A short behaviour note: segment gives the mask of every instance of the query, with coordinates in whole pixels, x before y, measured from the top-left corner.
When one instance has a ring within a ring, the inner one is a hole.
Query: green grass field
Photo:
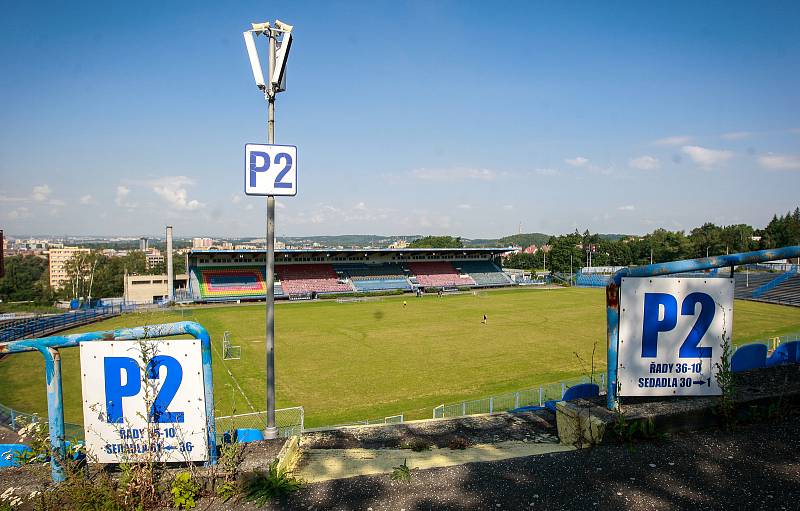
[[[389,297],[373,302],[337,303],[333,301],[281,303],[276,306],[276,370],[278,407],[305,406],[307,427],[406,413],[406,419],[430,417],[432,408],[439,404],[531,387],[587,374],[596,343],[595,364],[600,371],[605,370],[605,306],[603,289],[513,289],[442,297]],[[264,304],[198,307],[193,309],[128,315],[79,329],[92,331],[184,320],[196,320],[210,331],[215,348],[214,375],[217,415],[252,411],[226,370],[230,371],[256,410],[264,410]],[[42,356],[38,352],[8,356],[0,361],[0,403],[24,411],[45,413],[46,405]],[[800,309],[745,301],[735,302],[733,341],[737,343],[800,331]],[[65,349],[63,355],[65,413],[67,422],[82,423],[78,349]],[[224,361],[220,358],[223,331],[230,331],[235,344],[242,345],[242,360]],[[488,325],[481,325],[482,314],[488,314]]]

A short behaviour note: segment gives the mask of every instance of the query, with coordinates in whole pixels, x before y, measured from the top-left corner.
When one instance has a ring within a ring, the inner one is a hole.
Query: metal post
[[[277,439],[278,429],[275,422],[275,385],[274,362],[274,241],[275,227],[274,223],[275,207],[275,196],[267,196],[266,261],[266,400],[267,422],[264,434],[265,439]],[[274,144],[275,104],[275,93],[270,90],[267,95],[268,101],[268,144]],[[269,31],[269,76],[272,76],[275,65],[276,44],[274,35]]]

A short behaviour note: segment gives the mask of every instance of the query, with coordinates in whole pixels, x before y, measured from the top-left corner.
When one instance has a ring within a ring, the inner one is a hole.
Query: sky
[[[266,200],[242,193],[244,144],[266,141],[266,101],[254,84],[241,33],[253,22],[280,19],[294,26],[286,89],[276,100],[276,143],[298,146],[298,195],[277,200],[276,232],[280,236],[354,234],[443,234],[492,238],[522,232],[565,233],[573,230],[639,234],[658,228],[690,229],[710,220],[718,224],[748,223],[757,227],[800,204],[800,2],[506,2],[499,4],[473,1],[367,2],[81,2],[3,2],[0,26],[0,227],[9,235],[156,235],[172,224],[177,236],[264,237]]]

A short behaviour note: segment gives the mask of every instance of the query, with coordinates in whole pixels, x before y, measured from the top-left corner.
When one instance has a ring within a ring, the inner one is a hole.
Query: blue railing
[[[21,323],[16,324],[0,330],[0,342],[16,340],[40,336],[107,318],[135,310],[136,306],[131,304],[121,304],[68,312],[63,314],[51,316],[38,316]]]
[[[758,298],[767,292],[773,289],[790,278],[797,273],[788,271],[762,285],[756,289],[751,293],[751,298]]]

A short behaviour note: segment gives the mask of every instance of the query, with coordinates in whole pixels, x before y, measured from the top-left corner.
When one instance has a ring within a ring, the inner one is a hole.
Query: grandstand
[[[326,249],[280,250],[276,252],[276,272],[275,298],[290,298],[355,292],[412,291],[418,288],[433,290],[445,287],[484,287],[513,285],[513,281],[498,267],[499,256],[509,249],[503,248],[464,248],[460,249],[370,249],[360,250]],[[264,267],[265,255],[263,251],[249,250],[192,250],[187,255],[187,266],[190,275],[189,292],[192,300],[202,302],[264,299],[266,291]]]
[[[785,280],[783,279],[770,289],[768,289],[758,296],[753,296],[752,299],[772,303],[788,305],[800,306],[800,274],[797,273],[791,274],[787,271]]]
[[[468,275],[474,280],[476,287],[492,287],[507,286],[512,284],[510,277],[503,272],[493,261],[462,261],[454,264],[457,270]]]

